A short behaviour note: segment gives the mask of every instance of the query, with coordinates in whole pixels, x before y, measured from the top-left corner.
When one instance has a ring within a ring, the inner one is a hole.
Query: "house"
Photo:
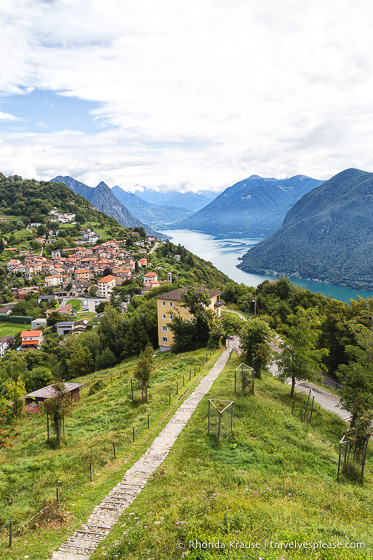
[[[22,340],[21,347],[24,348],[36,349],[40,349],[43,341],[43,337],[42,330],[30,330],[28,331],[22,331],[20,336]]]
[[[103,278],[99,279],[97,283],[98,288],[97,293],[98,296],[104,297],[108,297],[109,293],[116,285],[116,279],[113,275],[108,275]]]
[[[15,340],[14,337],[10,336],[4,336],[0,338],[0,356],[3,357],[6,350],[11,347],[14,343]]]
[[[179,288],[166,293],[155,296],[157,303],[158,337],[159,346],[161,351],[165,351],[170,350],[173,343],[173,334],[167,325],[172,321],[173,315],[176,311],[183,319],[190,319],[191,316],[188,310],[182,306],[182,295],[186,292],[187,288]],[[209,289],[205,289],[208,293],[210,300],[209,308],[219,316],[221,315],[221,307],[223,304],[220,300],[220,291]]]
[[[3,316],[7,316],[11,315],[11,308],[0,308],[0,317]]]
[[[146,258],[142,258],[137,261],[139,266],[144,267],[142,266],[146,267],[147,265],[147,260]]]
[[[72,314],[72,304],[69,304],[62,306],[57,309],[49,309],[45,311],[45,315],[48,317],[51,313],[56,312],[56,311],[61,314],[70,315]]]
[[[43,318],[36,318],[31,322],[31,326],[32,330],[36,330],[38,327],[43,329],[47,327],[47,319]]]
[[[63,281],[63,278],[62,274],[55,274],[57,275],[46,276],[45,279],[46,282],[48,287],[57,286],[61,285]]]
[[[56,250],[52,250],[54,251],[51,251],[51,258],[54,260],[60,259],[61,258],[61,254],[60,251]]]
[[[42,295],[38,296],[38,304],[45,302],[47,302],[52,299],[57,299],[55,295],[54,294],[52,295]]]
[[[57,335],[58,336],[62,336],[68,334],[72,332],[74,328],[74,321],[62,321],[56,323]]]
[[[76,269],[75,272],[75,279],[78,280],[89,280],[91,274],[89,269],[88,268],[84,268],[82,269]]]
[[[143,276],[143,281],[144,285],[148,284],[151,281],[156,281],[158,280],[157,275],[157,273],[150,271]]]
[[[33,392],[25,395],[25,404],[28,405],[35,403],[44,402],[44,401],[52,398],[56,396],[55,390],[53,385],[50,385]],[[85,385],[81,383],[64,383],[65,389],[70,395],[71,400],[79,401],[80,397],[79,393],[80,387]]]

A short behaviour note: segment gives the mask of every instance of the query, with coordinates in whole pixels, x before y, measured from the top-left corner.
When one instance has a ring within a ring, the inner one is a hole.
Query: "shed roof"
[[[26,397],[37,398],[45,398],[43,399],[53,398],[55,395],[55,390],[53,385],[49,385],[45,387],[33,392],[26,395]],[[81,383],[64,383],[65,388],[68,392],[72,392],[74,390],[83,386],[85,385]]]
[[[173,290],[169,292],[155,296],[155,299],[169,300],[178,301],[182,299],[181,297],[187,290],[188,289],[184,287],[179,289]],[[207,289],[199,288],[200,291],[207,291],[210,298],[211,298],[220,294],[221,294],[221,291],[211,289]]]

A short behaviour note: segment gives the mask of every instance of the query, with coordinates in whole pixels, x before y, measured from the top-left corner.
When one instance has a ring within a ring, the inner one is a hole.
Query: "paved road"
[[[155,243],[155,244],[149,252],[149,255],[152,254],[154,250],[158,247],[160,243],[158,242]]]
[[[315,401],[323,408],[339,416],[344,420],[348,421],[350,416],[348,412],[339,406],[340,401],[338,397],[325,390],[314,384],[309,382],[302,381],[302,382],[297,383],[295,389],[308,395],[310,389],[312,389],[314,393],[315,397]],[[273,376],[278,377],[278,368],[276,362],[271,362],[269,365],[269,369]],[[287,379],[287,384],[291,385],[291,380]]]

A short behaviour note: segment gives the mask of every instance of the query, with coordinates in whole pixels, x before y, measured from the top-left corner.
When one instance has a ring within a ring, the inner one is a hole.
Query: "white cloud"
[[[3,135],[0,150],[3,172],[11,172],[46,179],[56,174],[70,174],[90,184],[97,184],[100,179],[129,188],[137,184],[198,189],[224,187],[253,173],[278,177],[303,173],[319,178],[326,178],[347,167],[354,166],[373,171],[373,158],[370,147],[373,130],[373,39],[370,26],[373,7],[367,0],[312,0],[271,0],[199,1],[139,0],[133,4],[117,0],[57,0],[53,2],[34,0],[8,0],[0,5],[1,29],[0,93],[5,94],[32,88],[43,88],[101,103],[93,116],[113,125],[115,129],[94,134],[78,134],[70,132]]]
[[[20,120],[19,118],[12,114],[0,111],[0,122],[1,120],[6,121],[16,121]]]

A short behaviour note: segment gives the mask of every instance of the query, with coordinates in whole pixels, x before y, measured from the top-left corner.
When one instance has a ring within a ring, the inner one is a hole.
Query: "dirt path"
[[[94,509],[87,522],[61,545],[58,551],[53,552],[52,560],[87,560],[100,543],[109,533],[127,507],[133,502],[144,487],[150,477],[162,463],[203,397],[206,395],[225,366],[234,349],[233,346],[223,352],[212,368],[189,397],[184,401],[159,435],[155,438],[153,442],[141,458],[128,470],[123,478],[103,500]]]

